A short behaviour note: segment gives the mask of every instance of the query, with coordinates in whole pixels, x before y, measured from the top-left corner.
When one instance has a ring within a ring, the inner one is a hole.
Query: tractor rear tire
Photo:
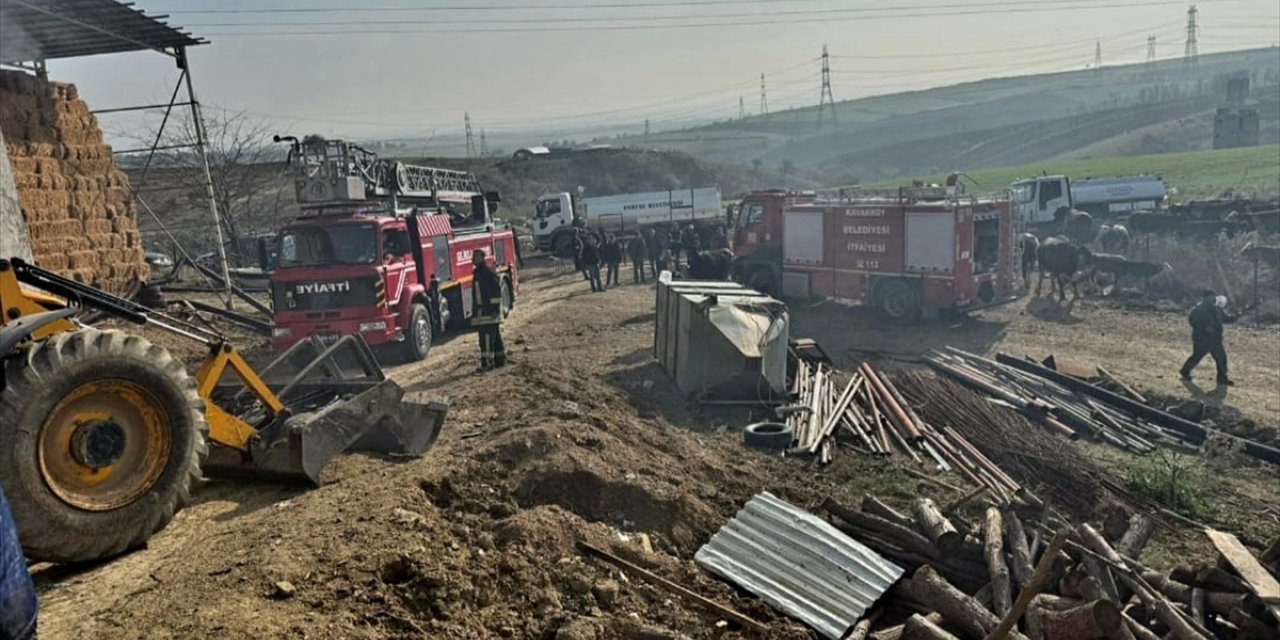
[[[0,394],[0,478],[26,554],[30,559],[57,562],[78,562],[110,557],[140,546],[169,523],[202,478],[201,466],[208,452],[205,405],[185,367],[164,349],[142,338],[115,331],[84,329],[56,334],[5,362],[5,387]]]

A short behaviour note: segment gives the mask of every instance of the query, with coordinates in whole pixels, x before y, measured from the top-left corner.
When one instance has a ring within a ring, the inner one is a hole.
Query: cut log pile
[[[1160,573],[1137,561],[1156,525],[1144,515],[1133,515],[1124,529],[1109,539],[1088,523],[1069,523],[1045,516],[1045,511],[988,507],[981,517],[967,523],[955,514],[942,514],[929,498],[918,498],[906,514],[868,494],[858,510],[829,499],[821,506],[841,531],[907,568],[909,573],[881,604],[888,627],[867,632],[869,638],[932,638],[1065,640],[1173,638],[1179,640],[1275,638],[1280,626],[1280,595],[1273,593],[1280,538],[1261,557],[1254,557],[1233,537],[1215,532],[1209,534],[1224,555],[1222,564]]]
[[[43,81],[23,72],[4,70],[0,72],[0,125],[13,171],[19,201],[35,264],[85,283],[94,284],[115,294],[126,294],[148,275],[127,178],[117,165],[97,123],[73,85]]]
[[[928,464],[939,471],[955,471],[990,494],[996,503],[1003,505],[1017,503],[1039,507],[1040,500],[1006,473],[952,426],[924,421],[895,385],[893,379],[865,363],[843,383],[839,382],[837,371],[824,364],[811,364],[802,360],[797,362],[791,390],[798,403],[781,410],[796,437],[788,454],[813,456],[821,463],[830,463],[838,442],[842,446],[869,455],[905,455],[915,462]]]

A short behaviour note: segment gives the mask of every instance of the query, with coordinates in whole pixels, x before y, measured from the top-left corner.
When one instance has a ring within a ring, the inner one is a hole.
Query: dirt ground
[[[409,390],[452,402],[445,431],[422,459],[398,460],[356,454],[340,457],[326,472],[327,484],[309,492],[281,486],[212,481],[147,548],[93,567],[38,566],[34,571],[42,597],[40,634],[45,638],[347,637],[520,638],[735,638],[741,634],[693,604],[582,555],[574,546],[579,539],[601,546],[766,623],[775,638],[811,638],[808,630],[697,568],[691,556],[751,495],[765,489],[810,509],[828,496],[855,505],[869,491],[901,506],[917,494],[951,500],[959,495],[904,473],[893,461],[841,453],[826,469],[745,449],[737,429],[762,412],[702,410],[681,398],[651,358],[653,289],[629,285],[593,295],[576,275],[528,268],[515,312],[504,330],[511,366],[496,372],[478,373],[474,335],[456,334],[435,347],[426,363],[391,368],[391,375]],[[928,347],[951,344],[974,351],[1063,356],[1104,365],[1131,384],[1183,398],[1194,393],[1235,407],[1262,425],[1280,425],[1280,332],[1275,328],[1232,327],[1227,338],[1237,385],[1224,397],[1182,388],[1175,374],[1188,343],[1185,320],[1178,314],[1124,312],[1086,299],[1068,313],[1025,300],[965,320],[908,327],[886,327],[867,314],[830,305],[793,308],[793,336],[815,336],[843,367],[867,357],[887,366],[903,366]],[[1280,495],[1264,488],[1277,478],[1275,468],[1250,468],[1223,474],[1259,516],[1248,524],[1249,538],[1280,530]]]

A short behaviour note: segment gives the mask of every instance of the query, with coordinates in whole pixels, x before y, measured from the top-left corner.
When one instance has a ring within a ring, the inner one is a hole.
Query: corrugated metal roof
[[[148,49],[162,50],[207,43],[158,20],[167,16],[150,16],[115,0],[0,0],[0,63],[6,64]]]
[[[705,568],[753,593],[777,609],[807,624],[826,638],[837,640],[859,619],[871,605],[903,575],[904,570],[838,530],[827,522],[766,492],[762,492],[748,501],[740,511],[696,553],[695,560]]]

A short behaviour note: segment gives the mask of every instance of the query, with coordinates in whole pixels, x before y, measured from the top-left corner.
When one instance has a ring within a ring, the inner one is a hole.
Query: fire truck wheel
[[[503,318],[507,317],[510,313],[514,304],[514,300],[509,279],[505,277],[501,279],[501,313]]]
[[[918,319],[921,309],[918,293],[909,283],[901,280],[890,280],[880,283],[876,290],[876,295],[881,310],[889,319],[897,321],[909,321]]]
[[[410,320],[407,328],[404,342],[402,343],[406,360],[413,362],[425,360],[429,352],[432,339],[432,323],[430,315],[426,307],[421,304],[413,304],[411,308]]]

